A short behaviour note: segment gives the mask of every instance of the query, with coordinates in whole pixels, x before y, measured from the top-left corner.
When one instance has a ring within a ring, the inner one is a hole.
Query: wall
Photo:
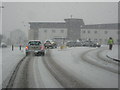
[[[62,38],[62,37],[66,38],[67,36],[67,29],[65,28],[39,28],[39,38],[38,36],[39,40],[40,40],[44,41],[49,39],[58,38]],[[61,32],[62,29],[63,32]]]
[[[82,29],[81,32],[81,38],[84,39],[89,39],[90,37],[91,40],[95,40],[96,39],[102,44],[107,44],[107,39],[108,41],[109,37],[112,37],[113,38],[115,43],[117,43],[118,37],[118,30],[115,30],[111,29],[113,30],[105,29]],[[93,32],[97,31],[97,33],[96,34]],[[87,32],[90,31],[90,33]],[[107,34],[104,33],[107,32]],[[85,34],[84,32],[85,30]]]
[[[65,19],[66,25],[68,32],[68,34],[67,38],[71,40],[76,40],[80,38],[80,34],[81,26],[84,25],[83,19],[79,19],[72,18],[68,19]]]

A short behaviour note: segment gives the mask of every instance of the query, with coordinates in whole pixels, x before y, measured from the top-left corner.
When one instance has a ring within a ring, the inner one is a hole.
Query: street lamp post
[[[1,26],[0,30],[3,30],[2,29],[2,10],[4,7],[5,6],[0,6],[0,28]],[[1,32],[2,32],[3,31],[1,31]]]

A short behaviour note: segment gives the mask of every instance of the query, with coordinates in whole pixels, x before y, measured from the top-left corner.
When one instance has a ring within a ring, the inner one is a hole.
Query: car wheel
[[[42,56],[46,55],[44,54],[46,53],[42,52]]]
[[[42,53],[39,53],[38,56],[42,56]]]
[[[99,46],[98,46],[99,48],[101,47]]]

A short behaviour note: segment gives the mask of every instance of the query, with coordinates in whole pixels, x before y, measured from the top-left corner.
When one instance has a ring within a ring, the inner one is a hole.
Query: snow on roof
[[[112,23],[108,24],[95,24],[91,25],[93,24],[89,25],[85,25],[81,28],[84,29],[118,29],[118,23]]]
[[[66,28],[66,23],[64,22],[29,22],[30,26],[32,27],[36,27],[37,26],[41,28]]]

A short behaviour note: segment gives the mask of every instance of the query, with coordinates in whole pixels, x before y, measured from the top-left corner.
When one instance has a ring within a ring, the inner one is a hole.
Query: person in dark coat
[[[21,45],[19,45],[19,50],[21,50]]]
[[[14,45],[12,43],[12,52],[14,49]]]

